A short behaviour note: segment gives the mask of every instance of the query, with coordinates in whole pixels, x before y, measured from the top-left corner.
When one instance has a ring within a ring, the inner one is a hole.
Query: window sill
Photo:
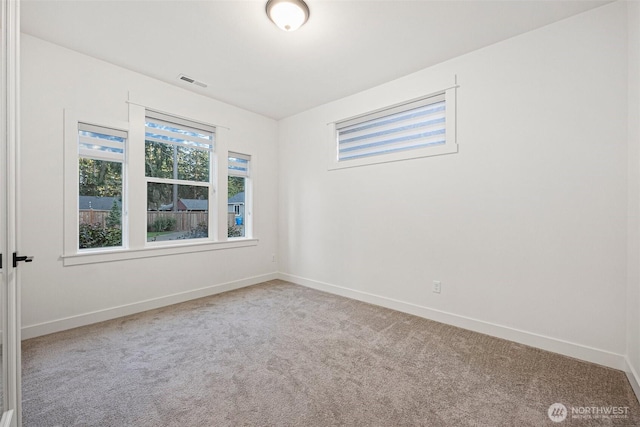
[[[69,266],[98,263],[136,259],[210,251],[255,246],[258,244],[258,239],[234,239],[228,241],[218,242],[188,243],[154,246],[137,249],[115,249],[96,252],[88,252],[62,256],[63,266]]]

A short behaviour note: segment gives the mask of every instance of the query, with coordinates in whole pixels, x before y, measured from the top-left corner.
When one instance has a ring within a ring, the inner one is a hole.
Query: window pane
[[[201,182],[205,182],[209,181],[209,152],[189,147],[178,147],[178,179],[183,180],[187,180]]]
[[[84,249],[122,246],[122,163],[93,159],[79,158],[79,248]]]
[[[203,238],[208,237],[208,187],[157,183],[147,183],[147,242],[158,241]]]
[[[199,182],[205,182],[209,181],[209,151],[201,150],[196,148],[163,143],[157,142],[145,141],[145,159],[146,163],[145,174],[148,177],[152,177],[174,179],[187,180]],[[177,171],[174,170],[177,165]]]
[[[246,237],[245,227],[246,215],[245,208],[245,178],[236,176],[228,176],[228,237]]]
[[[78,151],[81,157],[98,159],[110,161],[123,161],[126,141],[126,133],[117,130],[104,128],[79,122],[78,127]]]
[[[228,156],[228,166],[229,174],[240,176],[247,176],[249,173],[249,160],[245,158],[236,157],[232,156]]]
[[[445,100],[435,103],[385,116],[372,119],[338,129],[338,160],[345,160],[377,155],[441,144],[446,144]]]
[[[124,148],[125,138],[121,137],[83,130],[79,130],[79,147],[87,149],[101,151],[109,151],[124,154]]]
[[[170,179],[173,178],[174,152],[175,146],[168,144],[158,143],[147,141],[145,143],[145,176],[149,177],[166,178]]]
[[[207,130],[194,128],[197,124],[193,123],[189,125],[186,120],[173,117],[167,118],[173,121],[182,122],[182,124],[168,122],[160,119],[147,116],[145,123],[146,128],[145,135],[146,139],[158,142],[169,142],[173,144],[199,147],[208,150],[213,150],[214,132],[212,128]]]

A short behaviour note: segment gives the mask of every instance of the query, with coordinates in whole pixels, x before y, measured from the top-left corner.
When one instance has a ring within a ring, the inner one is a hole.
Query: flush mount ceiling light
[[[306,3],[302,0],[269,0],[266,4],[266,12],[269,18],[281,29],[285,31],[294,31],[303,25],[309,19],[309,9]]]

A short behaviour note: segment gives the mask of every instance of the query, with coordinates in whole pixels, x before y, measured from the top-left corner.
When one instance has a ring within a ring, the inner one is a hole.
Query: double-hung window
[[[228,238],[241,237],[249,237],[251,225],[251,193],[250,176],[251,156],[239,153],[229,152],[228,159]]]
[[[335,126],[335,142],[332,149],[330,169],[356,166],[457,152],[455,137],[455,89],[450,89],[443,92],[385,108],[349,119],[337,122]]]
[[[123,230],[124,170],[127,133],[119,130],[83,123],[78,123],[78,250],[88,249],[122,247],[124,234]]]
[[[147,242],[189,239],[208,238],[210,229],[210,203],[212,196],[213,157],[215,128],[202,124],[147,110],[145,122],[145,168],[147,203]]]

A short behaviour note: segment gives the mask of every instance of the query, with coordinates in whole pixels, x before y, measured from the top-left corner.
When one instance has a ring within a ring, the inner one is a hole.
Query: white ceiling
[[[282,32],[267,18],[264,10],[266,1],[116,0],[21,0],[22,30],[26,33],[216,99],[277,119],[289,116],[408,74],[457,56],[579,13],[612,1],[573,0],[369,1],[307,0],[311,13],[309,22],[298,31],[291,33]],[[180,72],[208,84],[204,89],[177,80]]]

